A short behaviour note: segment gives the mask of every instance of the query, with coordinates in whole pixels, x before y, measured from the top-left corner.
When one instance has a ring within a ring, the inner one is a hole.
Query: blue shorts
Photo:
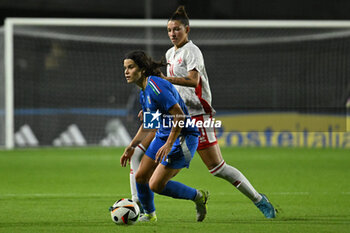
[[[191,161],[197,148],[198,144],[198,136],[188,135],[184,137],[182,136],[178,137],[173,146],[169,154],[168,155],[166,160],[163,159],[160,163],[164,165],[174,169],[178,169],[186,167],[188,168]],[[159,137],[155,137],[148,148],[145,154],[152,159],[155,160],[156,154],[161,147],[166,143],[166,139],[163,139]]]

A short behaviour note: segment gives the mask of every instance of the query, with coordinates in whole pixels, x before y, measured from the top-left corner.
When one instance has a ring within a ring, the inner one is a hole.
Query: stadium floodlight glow
[[[59,27],[97,27],[146,28],[165,28],[167,23],[167,19],[79,19],[57,18],[7,18],[5,22],[4,32],[5,44],[4,48],[5,74],[5,146],[8,150],[14,148],[15,109],[14,102],[15,91],[14,82],[14,42],[15,26],[25,27],[29,26],[38,27],[52,26]],[[345,30],[333,31],[330,30],[316,35],[303,34],[290,36],[286,34],[278,38],[267,37],[229,40],[231,39],[213,41],[212,39],[203,38],[198,44],[203,44],[211,46],[228,46],[240,44],[248,45],[252,44],[273,43],[283,43],[292,41],[321,40],[336,37],[350,36],[350,21],[316,20],[191,20],[189,25],[193,28],[218,29],[261,29],[323,29],[343,29]],[[107,43],[116,43],[126,44],[128,43],[136,45],[149,43],[150,38],[130,38],[130,40],[118,40],[118,38],[111,37],[109,38],[103,38],[98,42]],[[97,36],[90,35],[84,40],[86,34],[78,35],[73,35],[69,38],[65,37],[61,37],[54,33],[48,33],[44,35],[51,39],[56,36],[57,39],[68,40],[68,39],[85,42],[92,38],[98,40]],[[168,41],[156,41],[157,45],[167,45]],[[163,34],[166,34],[165,29]],[[35,32],[28,32],[34,34]]]

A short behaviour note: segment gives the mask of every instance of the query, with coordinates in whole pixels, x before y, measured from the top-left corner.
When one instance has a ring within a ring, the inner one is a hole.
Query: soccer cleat
[[[196,200],[195,201],[197,213],[197,221],[199,222],[203,221],[206,216],[207,212],[207,203],[209,196],[209,192],[207,191],[201,190],[197,190],[201,193],[201,197]]]
[[[255,204],[264,215],[267,218],[275,218],[276,216],[276,210],[264,194],[259,194],[262,196],[262,200]]]
[[[140,215],[139,221],[142,222],[157,222],[157,216],[155,214],[153,215],[145,213],[145,214]]]

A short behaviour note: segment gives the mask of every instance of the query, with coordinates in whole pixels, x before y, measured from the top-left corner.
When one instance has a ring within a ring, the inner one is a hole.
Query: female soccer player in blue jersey
[[[138,170],[136,174],[136,184],[139,200],[146,213],[139,220],[156,222],[157,218],[155,213],[154,196],[153,192],[175,198],[192,200],[195,202],[197,211],[197,221],[202,221],[205,217],[207,210],[206,204],[209,192],[201,190],[197,190],[175,181],[170,180],[184,167],[189,167],[189,164],[197,148],[199,132],[197,128],[187,122],[191,120],[186,107],[178,92],[171,83],[159,77],[155,76],[160,74],[159,67],[167,65],[160,62],[155,62],[142,51],[133,51],[124,57],[124,71],[127,82],[135,84],[141,88],[140,95],[140,101],[144,114],[151,114],[150,123],[155,122],[159,122],[159,126],[154,139],[151,143],[142,159]],[[131,158],[135,148],[152,130],[147,130],[144,122],[131,142],[126,148],[120,160],[122,166],[125,167],[127,163]],[[167,124],[163,125],[163,118]],[[172,126],[169,122],[173,122]]]

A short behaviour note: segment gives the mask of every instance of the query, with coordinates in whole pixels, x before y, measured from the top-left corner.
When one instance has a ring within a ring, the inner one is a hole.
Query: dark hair
[[[155,61],[150,57],[143,51],[139,50],[135,51],[132,51],[125,55],[124,60],[126,59],[130,59],[134,61],[139,67],[140,69],[144,69],[145,70],[144,74],[146,77],[151,75],[160,76],[161,72],[160,67],[166,66],[167,64],[162,60],[158,62]]]
[[[169,19],[168,21],[172,21],[176,20],[180,21],[183,25],[188,26],[189,26],[189,19],[186,12],[185,7],[182,5],[181,4]]]

